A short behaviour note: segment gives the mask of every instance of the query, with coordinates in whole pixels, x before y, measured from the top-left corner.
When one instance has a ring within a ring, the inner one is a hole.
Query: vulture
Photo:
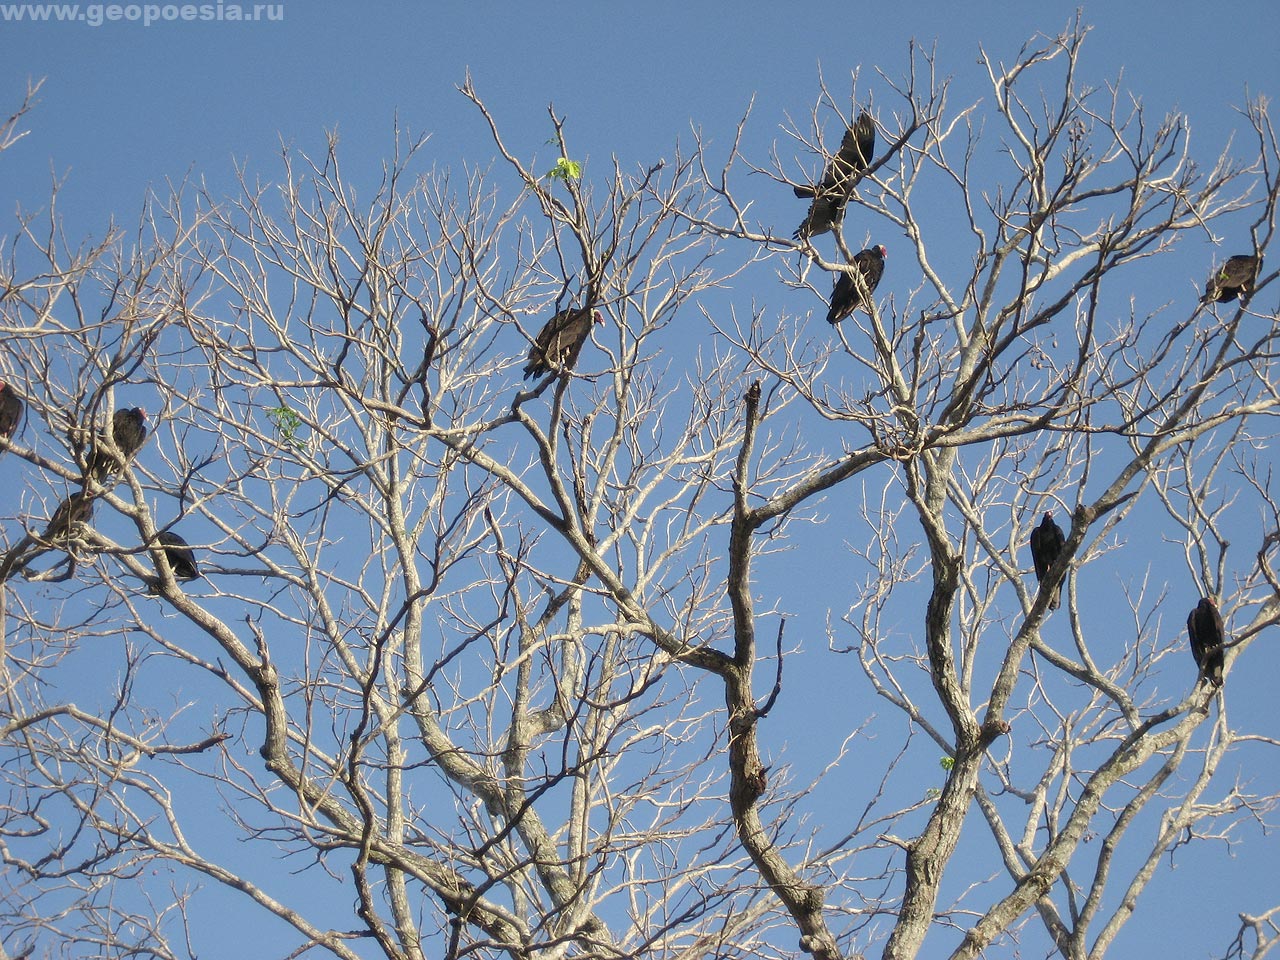
[[[117,410],[112,419],[111,439],[126,461],[132,458],[142,446],[147,434],[145,411],[141,407]],[[113,455],[95,446],[89,458],[88,475],[100,482],[109,475],[114,475],[123,467],[122,463]]]
[[[840,222],[846,204],[861,174],[868,167],[874,152],[876,135],[874,119],[864,111],[858,115],[853,127],[846,129],[839,150],[827,165],[820,186],[795,186],[793,190],[796,196],[802,198],[813,198],[806,218],[792,235],[798,240],[827,232]]]
[[[1220,303],[1224,303],[1240,298],[1247,302],[1253,291],[1253,287],[1261,268],[1261,257],[1246,255],[1236,255],[1231,257],[1209,278],[1202,302],[1216,301]]]
[[[0,380],[0,437],[7,441],[12,437],[21,419],[24,409],[23,400],[5,383]]]
[[[76,528],[90,520],[94,502],[93,496],[83,491],[79,491],[70,495],[58,505],[41,534],[37,535],[28,533],[13,547],[5,552],[0,552],[0,584],[7,580],[15,573],[24,570],[31,559],[48,550],[56,548],[70,549],[70,543],[79,533]]]
[[[66,540],[72,537],[74,525],[88,522],[91,517],[94,501],[92,496],[80,491],[68,497],[59,504],[42,535],[41,540],[53,542]]]
[[[575,309],[571,308],[554,315],[541,330],[529,352],[528,361],[523,370],[524,379],[545,374],[554,370],[561,372],[572,369],[582,348],[590,333],[592,322],[603,324],[603,317],[599,311],[588,308]]]
[[[1222,618],[1213,600],[1209,598],[1202,598],[1188,616],[1187,625],[1191,649],[1198,669],[1203,672],[1205,678],[1218,687],[1223,684],[1224,652],[1222,648],[1225,638]]]
[[[860,306],[864,304],[862,291],[856,283],[853,272],[842,272],[836,282],[831,298],[827,321],[833,325],[851,314]],[[868,297],[873,293],[880,281],[884,270],[884,259],[887,254],[886,248],[881,245],[863,250],[854,256],[853,264]]]
[[[198,579],[200,575],[194,553],[183,537],[171,531],[163,531],[158,534],[157,540],[164,547],[164,554],[176,580],[183,581]]]
[[[1049,571],[1064,549],[1065,538],[1062,530],[1052,517],[1051,513],[1046,512],[1039,526],[1031,531],[1030,545],[1037,581],[1042,583]],[[1062,583],[1058,582],[1049,600],[1048,609],[1057,610],[1060,605]]]

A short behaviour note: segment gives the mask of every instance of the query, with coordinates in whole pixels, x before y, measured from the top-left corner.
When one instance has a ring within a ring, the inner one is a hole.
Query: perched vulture
[[[70,549],[70,541],[78,535],[77,526],[88,522],[91,516],[94,502],[93,496],[79,490],[62,501],[53,513],[41,534],[37,535],[28,533],[14,546],[8,550],[0,553],[0,584],[8,580],[12,575],[25,569],[31,559],[48,550],[56,548]]]
[[[163,531],[158,534],[157,540],[164,548],[164,554],[176,580],[183,581],[198,579],[200,575],[194,553],[183,537],[171,531]]]
[[[145,411],[141,408],[136,408],[117,410],[112,419],[111,439],[127,461],[133,457],[142,446],[147,434]],[[115,456],[95,446],[90,456],[88,474],[99,482],[109,475],[115,475],[123,466]]]
[[[1062,530],[1052,517],[1051,513],[1046,512],[1039,526],[1031,531],[1030,545],[1037,581],[1042,583],[1049,571],[1065,547],[1065,538]],[[1049,599],[1048,607],[1052,610],[1059,609],[1062,584],[1060,580]]]
[[[0,436],[6,440],[12,437],[21,419],[24,409],[23,400],[5,383],[0,381]]]
[[[81,491],[73,494],[61,502],[55,511],[42,535],[43,540],[52,542],[68,540],[71,536],[75,525],[88,522],[91,517],[94,502],[93,497]]]
[[[846,129],[839,150],[826,167],[821,184],[817,186],[797,186],[792,189],[797,197],[813,199],[806,218],[793,234],[796,240],[824,233],[834,228],[842,219],[844,208],[861,174],[868,167],[874,152],[876,135],[874,119],[867,112],[861,112],[853,127]]]
[[[592,322],[603,324],[603,317],[598,310],[571,308],[558,313],[549,320],[538,335],[528,355],[528,362],[523,369],[524,379],[545,374],[555,369],[558,373],[572,369],[582,348],[590,333]]]
[[[1238,298],[1249,299],[1253,291],[1253,287],[1261,268],[1261,259],[1255,256],[1245,255],[1236,255],[1231,257],[1209,278],[1202,302],[1216,301],[1220,303],[1225,303]]]
[[[1187,621],[1191,650],[1198,669],[1202,671],[1205,677],[1217,687],[1223,684],[1224,653],[1222,646],[1225,640],[1223,621],[1214,601],[1209,598],[1202,598],[1191,612]]]
[[[842,272],[835,284],[831,298],[827,321],[834,324],[852,314],[859,306],[863,305],[863,292],[859,289],[852,272]],[[866,249],[855,255],[853,263],[865,289],[865,294],[869,298],[880,282],[884,269],[884,259],[888,253],[883,245]]]

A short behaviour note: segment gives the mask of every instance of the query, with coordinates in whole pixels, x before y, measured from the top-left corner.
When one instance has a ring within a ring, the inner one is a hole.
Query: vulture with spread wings
[[[853,127],[847,128],[838,151],[826,166],[821,183],[816,186],[801,185],[792,187],[796,197],[813,198],[806,218],[793,234],[796,240],[821,234],[833,229],[842,219],[845,206],[862,174],[870,163],[875,149],[876,130],[873,118],[865,111],[858,115]]]

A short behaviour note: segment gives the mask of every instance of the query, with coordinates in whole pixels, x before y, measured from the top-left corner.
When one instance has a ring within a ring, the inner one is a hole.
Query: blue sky
[[[380,163],[391,152],[392,124],[433,134],[425,157],[443,166],[487,165],[494,153],[481,118],[455,89],[468,71],[518,153],[546,150],[548,102],[569,119],[569,141],[584,160],[617,155],[626,166],[652,163],[697,126],[722,147],[754,96],[749,144],[762,157],[788,115],[801,120],[811,108],[820,69],[836,93],[847,91],[849,70],[861,67],[861,88],[887,95],[874,70],[898,77],[906,65],[908,40],[937,46],[939,65],[955,77],[954,100],[964,103],[984,94],[985,72],[977,62],[979,46],[1007,61],[1038,31],[1056,35],[1072,19],[1074,7],[1047,3],[783,4],[518,4],[509,2],[342,4],[290,0],[281,23],[44,24],[0,22],[0,114],[17,105],[28,80],[46,79],[26,139],[0,159],[0,235],[9,233],[15,204],[35,210],[47,201],[51,178],[66,178],[60,202],[69,236],[101,236],[109,220],[131,224],[146,192],[190,176],[204,180],[215,193],[232,191],[236,164],[271,177],[282,141],[319,155],[326,131],[337,128],[349,177],[374,187]],[[1232,109],[1250,93],[1277,93],[1280,77],[1274,46],[1280,31],[1280,3],[1248,0],[1224,7],[1202,3],[1145,4],[1119,1],[1083,4],[1083,21],[1094,26],[1084,57],[1086,79],[1098,84],[1118,77],[1157,117],[1175,107],[1189,113],[1206,158],[1215,156],[1240,123]],[[1186,916],[1172,897],[1147,899],[1115,954],[1140,959],[1162,955],[1185,934]],[[1274,889],[1274,844],[1270,861],[1245,849],[1234,851],[1233,878]],[[791,197],[763,198],[795,223],[804,211]],[[1272,903],[1228,904],[1229,909],[1262,909]]]
[[[1058,33],[1073,15],[1070,7],[1045,4],[793,5],[746,3],[731,14],[711,4],[589,5],[300,3],[294,0],[279,23],[44,24],[0,23],[0,91],[13,102],[28,78],[47,78],[32,136],[6,159],[6,181],[32,203],[42,198],[51,173],[70,174],[64,211],[89,223],[134,212],[142,189],[195,172],[217,183],[242,158],[263,168],[282,140],[317,149],[324,129],[338,128],[348,164],[376,163],[389,146],[391,122],[433,133],[432,152],[443,164],[488,157],[481,123],[454,88],[469,70],[513,140],[546,138],[548,101],[572,120],[571,134],[593,155],[613,153],[638,163],[660,154],[693,123],[724,139],[754,94],[756,135],[770,137],[785,110],[802,117],[812,100],[818,66],[841,89],[848,70],[861,65],[865,84],[877,65],[894,77],[902,71],[908,39],[938,46],[941,62],[964,95],[983,79],[976,61],[978,43],[1006,58],[1037,31]],[[1123,74],[1154,111],[1177,106],[1192,113],[1205,136],[1218,137],[1233,122],[1228,112],[1247,88],[1264,90],[1278,69],[1269,44],[1280,26],[1280,13],[1273,3],[1234,4],[1229,24],[1214,5],[1184,3],[1163,8],[1158,19],[1146,3],[1095,4],[1084,7],[1084,21],[1095,26],[1085,57],[1099,80]]]

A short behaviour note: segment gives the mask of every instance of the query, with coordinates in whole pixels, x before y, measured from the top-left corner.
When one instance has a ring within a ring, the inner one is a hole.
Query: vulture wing
[[[836,282],[831,298],[827,321],[833,324],[852,314],[863,302],[863,291],[860,290],[852,272],[842,272]],[[862,251],[855,255],[853,262],[867,298],[873,293],[882,278],[884,267],[884,261],[887,251],[883,246],[876,246]]]
[[[793,191],[797,197],[806,198],[822,195],[830,196],[839,195],[841,207],[856,183],[859,176],[868,166],[874,153],[876,136],[874,119],[865,111],[859,114],[853,128],[846,128],[839,150],[826,167],[820,187],[806,186],[795,186]]]
[[[870,114],[864,111],[859,114],[855,124],[853,132],[856,143],[856,162],[855,173],[860,173],[870,165],[875,151],[876,135],[875,122]]]
[[[794,239],[799,240],[829,232],[842,221],[845,204],[845,199],[823,194],[815,197],[811,203],[806,217],[793,233]]]
[[[158,541],[164,548],[164,553],[176,580],[183,581],[198,579],[200,575],[194,553],[183,537],[171,531],[163,531],[158,534]]]
[[[850,274],[841,273],[837,279],[831,296],[829,310],[826,318],[828,323],[835,324],[852,313],[858,302],[856,290]]]

